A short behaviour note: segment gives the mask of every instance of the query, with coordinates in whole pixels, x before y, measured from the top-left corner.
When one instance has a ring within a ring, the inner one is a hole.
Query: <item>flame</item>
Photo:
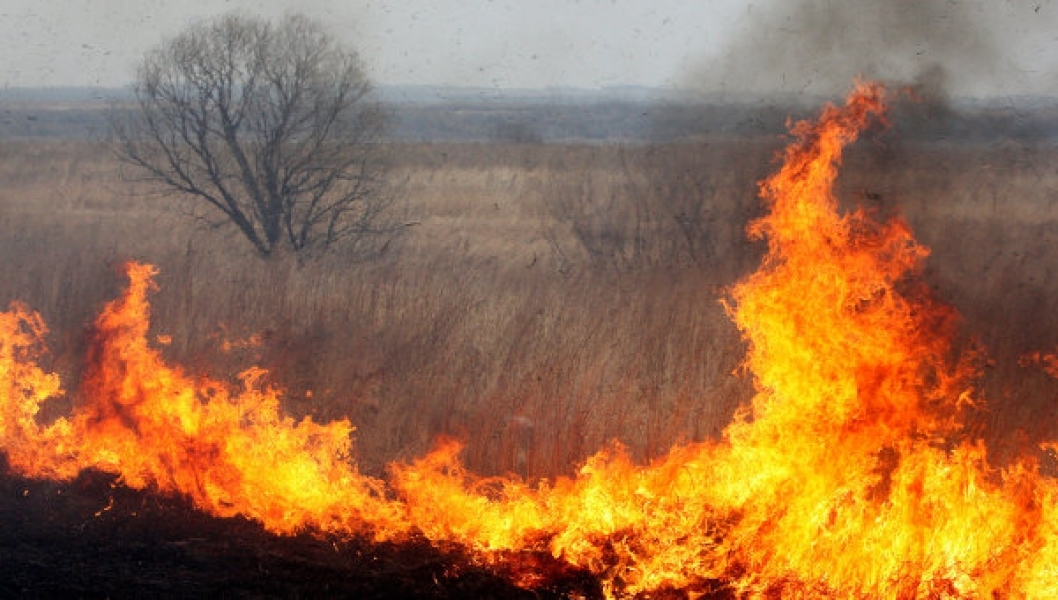
[[[402,515],[385,500],[383,483],[359,474],[350,459],[351,426],[347,420],[322,425],[307,419],[297,422],[280,414],[278,393],[261,385],[261,371],[253,368],[241,374],[242,389],[232,390],[220,382],[190,376],[164,362],[158,351],[148,345],[149,307],[147,297],[155,270],[150,265],[128,264],[129,288],[123,297],[108,304],[96,320],[87,371],[78,397],[83,401],[74,414],[43,426],[34,419],[43,401],[59,393],[58,377],[43,372],[31,361],[45,331],[39,316],[17,306],[0,319],[0,373],[3,391],[0,442],[13,469],[29,476],[69,480],[86,468],[118,473],[123,483],[135,489],[147,488],[186,495],[201,509],[220,516],[243,515],[263,522],[272,532],[289,533],[308,528],[324,532],[347,532],[366,522],[400,528]]]
[[[833,190],[843,149],[874,121],[885,121],[885,90],[875,83],[859,83],[842,107],[827,105],[817,120],[797,123],[780,169],[759,188],[769,213],[749,226],[749,234],[769,244],[761,269],[731,290],[728,312],[749,343],[745,363],[757,393],[716,442],[678,445],[649,465],[636,465],[617,443],[589,458],[575,476],[537,482],[475,476],[459,463],[460,444],[447,440],[418,461],[391,465],[387,482],[359,474],[350,454],[352,427],[346,420],[325,424],[281,416],[278,392],[261,385],[261,370],[247,370],[236,388],[169,366],[147,342],[153,267],[131,263],[127,293],[106,307],[96,321],[88,371],[77,392],[77,409],[47,425],[36,419],[42,403],[63,393],[59,379],[36,365],[47,331],[39,316],[18,304],[0,317],[0,444],[13,470],[34,477],[68,479],[89,468],[117,473],[125,485],[188,496],[199,508],[218,515],[245,515],[278,534],[300,531],[394,539],[418,533],[438,543],[456,543],[526,586],[538,585],[548,574],[501,568],[519,553],[540,553],[595,574],[612,598],[679,588],[699,595],[717,591],[752,596],[843,597],[1055,597],[1058,593],[1058,488],[1028,456],[1000,470],[989,464],[985,444],[966,433],[959,416],[966,406],[982,403],[975,391],[978,357],[952,351],[956,312],[933,299],[916,276],[927,253],[900,219],[881,222],[862,209],[843,214]]]

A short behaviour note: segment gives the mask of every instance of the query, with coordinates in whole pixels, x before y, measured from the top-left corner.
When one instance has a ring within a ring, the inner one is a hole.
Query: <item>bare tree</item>
[[[298,14],[274,23],[239,15],[229,15],[195,25],[148,54],[141,64],[134,90],[136,109],[116,114],[112,122],[120,157],[146,179],[189,198],[193,214],[213,222],[232,223],[264,258],[291,251],[301,256],[343,240],[395,231],[387,215],[390,202],[380,193],[383,173],[379,142],[384,120],[380,106],[370,99],[371,86],[355,53],[342,47],[318,23]]]

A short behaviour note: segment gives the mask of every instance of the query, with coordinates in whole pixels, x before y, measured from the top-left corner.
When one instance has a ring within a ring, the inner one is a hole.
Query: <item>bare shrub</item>
[[[355,53],[343,48],[317,23],[299,15],[289,16],[276,24],[249,17],[229,15],[193,26],[147,55],[142,63],[134,89],[136,110],[114,112],[113,126],[121,159],[140,177],[189,200],[189,213],[207,222],[232,224],[263,258],[286,250],[303,256],[338,243],[396,231],[387,197],[381,193],[384,172],[379,137],[384,124],[380,107],[369,99],[371,87]]]
[[[763,178],[776,146],[747,139],[739,144],[688,142],[596,149],[594,165],[582,171],[569,170],[556,175],[543,203],[547,208],[547,236],[555,253],[566,263],[582,262],[593,267],[623,271],[664,268],[728,269],[728,275],[734,275],[757,254],[746,247],[741,229],[757,211],[756,182]]]

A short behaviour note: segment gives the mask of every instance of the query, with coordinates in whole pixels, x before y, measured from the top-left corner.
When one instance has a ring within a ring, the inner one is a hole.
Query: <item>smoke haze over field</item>
[[[495,89],[637,85],[764,93],[844,93],[855,74],[895,81],[911,81],[927,73],[959,95],[1058,94],[1058,0],[843,0],[679,1],[543,0],[531,3],[512,0],[391,0],[352,2],[345,0],[252,0],[163,2],[156,0],[60,0],[44,3],[34,0],[6,0],[0,10],[0,33],[7,42],[0,58],[0,82],[6,87],[69,86],[120,86],[128,84],[142,55],[196,20],[235,10],[274,18],[295,10],[326,22],[338,37],[359,50],[373,79],[380,85],[413,84],[487,87]]]
[[[44,3],[34,0],[6,0],[0,8],[0,33],[7,42],[5,53],[0,55],[0,81],[7,86],[119,86],[131,80],[137,60],[151,47],[171,37],[196,20],[235,11],[275,18],[293,10],[324,21],[337,36],[359,51],[378,84],[416,84],[519,88],[558,86],[594,87],[628,84],[667,85],[690,60],[719,42],[725,29],[739,15],[740,3],[731,1],[691,2],[668,0],[617,2],[610,0],[543,0],[525,3],[519,0],[249,0],[164,2],[157,0],[60,0]]]
[[[735,93],[768,94],[775,93],[842,94],[856,76],[905,84],[916,83],[931,91],[963,95],[1003,95],[1009,93],[1038,93],[1054,95],[1058,89],[1058,74],[1053,53],[1058,5],[1049,0],[1039,2],[979,0],[802,0],[750,6],[730,37],[728,48],[698,65],[688,76],[688,86],[708,91],[723,90]]]

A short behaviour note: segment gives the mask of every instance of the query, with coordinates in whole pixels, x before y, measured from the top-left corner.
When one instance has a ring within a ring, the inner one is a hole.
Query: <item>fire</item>
[[[422,459],[391,466],[387,482],[362,475],[350,455],[350,422],[324,424],[282,416],[279,393],[262,385],[260,370],[246,370],[237,389],[167,364],[147,340],[152,266],[129,264],[126,295],[108,305],[96,321],[88,371],[77,392],[77,409],[47,425],[35,418],[43,402],[63,393],[59,379],[36,364],[47,329],[38,315],[17,304],[0,316],[0,444],[13,470],[29,476],[68,479],[89,468],[117,473],[125,485],[187,496],[201,509],[221,516],[244,515],[283,535],[299,531],[396,539],[418,533],[437,543],[456,543],[528,586],[547,580],[547,574],[501,568],[519,553],[542,553],[597,575],[607,595],[619,597],[677,588],[700,594],[723,591],[752,596],[843,597],[1054,597],[1058,590],[1058,487],[1028,456],[1000,470],[989,464],[985,444],[966,433],[959,418],[964,407],[982,403],[975,390],[977,356],[952,351],[955,311],[933,299],[916,275],[928,253],[901,219],[879,222],[863,209],[842,214],[833,191],[843,149],[874,121],[885,121],[885,90],[877,84],[861,83],[842,107],[827,106],[817,120],[796,124],[780,170],[760,186],[769,213],[749,227],[750,236],[767,240],[768,252],[760,269],[732,290],[728,310],[749,345],[744,367],[753,377],[757,394],[716,442],[678,445],[649,465],[635,465],[617,443],[588,459],[575,476],[537,482],[475,476],[460,465],[458,443],[444,442]]]
[[[131,284],[123,297],[107,305],[96,321],[90,363],[78,394],[82,402],[74,414],[43,426],[34,419],[43,401],[60,392],[58,378],[39,369],[31,360],[45,330],[38,316],[19,306],[3,315],[0,343],[0,375],[3,379],[1,444],[13,469],[30,476],[69,479],[90,468],[119,474],[123,483],[137,489],[148,487],[189,496],[199,508],[220,516],[243,515],[260,521],[275,532],[290,533],[306,527],[326,532],[344,532],[365,521],[399,528],[402,515],[385,501],[382,482],[360,475],[349,458],[351,426],[346,420],[322,425],[307,419],[297,422],[280,414],[278,393],[260,385],[261,372],[253,368],[241,374],[242,389],[233,390],[216,381],[194,377],[166,364],[148,342],[149,306],[147,300],[154,268],[132,263],[127,268]]]

